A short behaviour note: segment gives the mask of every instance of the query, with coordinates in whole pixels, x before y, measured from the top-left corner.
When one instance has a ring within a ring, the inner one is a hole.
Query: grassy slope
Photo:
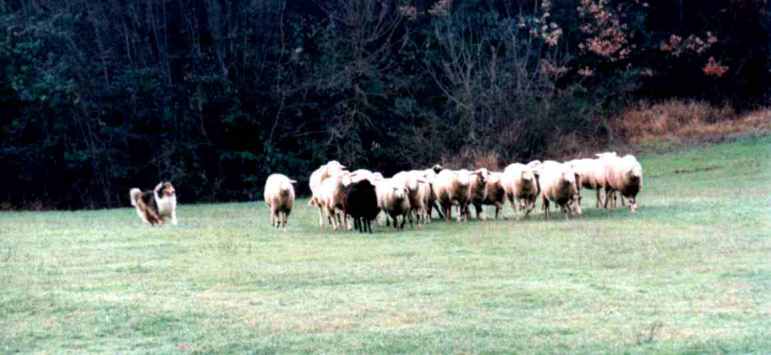
[[[528,221],[473,222],[467,225],[435,223],[421,230],[394,234],[382,227],[373,236],[318,231],[315,213],[301,200],[286,234],[270,230],[264,205],[254,203],[181,206],[179,227],[143,227],[131,209],[97,211],[0,213],[0,353],[38,351],[161,352],[204,351],[447,352],[535,351],[540,352],[771,352],[771,200],[771,136],[641,159],[647,175],[639,214],[631,215],[625,210],[604,211],[588,207],[582,219],[543,221],[540,213]],[[592,206],[593,198],[585,198],[585,207]]]

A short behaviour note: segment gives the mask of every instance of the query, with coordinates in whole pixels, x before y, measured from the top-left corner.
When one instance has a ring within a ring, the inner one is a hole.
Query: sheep
[[[340,174],[345,171],[345,167],[337,161],[333,160],[321,166],[310,175],[309,184],[312,196],[308,204],[319,208],[319,224],[321,228],[324,224],[324,206],[319,202],[318,197],[322,183],[329,177]]]
[[[378,203],[378,207],[385,212],[387,222],[389,216],[392,220],[395,228],[403,229],[406,219],[410,212],[411,208],[407,189],[401,184],[391,179],[384,179],[375,184]],[[398,216],[402,216],[402,222],[399,227],[398,222]]]
[[[445,169],[438,173],[434,180],[434,185],[437,201],[440,205],[446,221],[450,222],[452,204],[458,200],[466,198],[469,183],[468,179],[461,180],[456,171]],[[460,222],[460,216],[458,216],[458,222]]]
[[[536,170],[541,166],[542,162],[539,160],[534,160],[525,165],[528,168],[532,170]]]
[[[359,169],[354,171],[350,174],[352,182],[356,182],[360,181],[364,179],[369,180],[373,185],[384,178],[382,174],[378,172],[373,172],[369,170],[365,169]]]
[[[354,228],[361,233],[372,232],[371,221],[376,218],[380,211],[378,204],[378,200],[375,187],[369,179],[363,179],[353,182],[345,187],[345,197],[343,201],[343,209],[345,213],[353,218],[354,224]]]
[[[464,173],[469,173],[470,179],[468,191],[468,195],[465,213],[466,220],[470,214],[469,205],[475,205],[477,219],[480,219],[481,205],[485,198],[486,185],[489,174],[489,170],[485,168],[481,168],[473,173],[461,170]]]
[[[490,172],[485,184],[483,198],[471,200],[475,208],[478,220],[479,218],[480,212],[483,212],[482,207],[484,205],[491,205],[495,206],[495,219],[499,218],[501,208],[504,203],[506,194],[501,181],[502,176],[502,172]]]
[[[459,213],[457,219],[459,223],[463,219],[467,219],[468,215],[467,216],[469,197],[469,188],[473,175],[482,176],[484,171],[479,170],[472,172],[464,169],[456,171],[445,169],[439,172],[434,180],[434,186],[437,200],[442,208],[445,219],[449,222],[452,218],[451,211],[453,204],[457,204],[459,208]]]
[[[615,208],[617,203],[617,195],[616,190],[614,190],[607,185],[607,173],[613,164],[617,164],[616,160],[620,158],[616,152],[604,152],[595,154],[598,160],[602,163],[606,182],[605,195],[605,202],[603,205],[604,208]],[[622,207],[624,204],[624,200],[622,197],[621,201]]]
[[[599,208],[604,205],[602,193],[606,186],[606,169],[605,162],[601,159],[577,159],[567,162],[567,164],[574,169],[576,173],[580,176],[581,188],[586,188],[596,190],[596,207]]]
[[[514,163],[507,166],[501,175],[501,184],[504,190],[506,197],[509,201],[516,216],[518,210],[524,210],[524,217],[528,217],[531,212],[535,207],[536,200],[539,195],[540,191],[537,173],[532,167],[534,166],[539,167],[541,163],[539,160],[537,164],[530,163],[526,165],[519,163]]]
[[[266,204],[270,209],[270,221],[271,225],[277,228],[283,227],[286,231],[288,218],[291,212],[295,199],[295,194],[293,184],[297,183],[297,181],[290,179],[286,176],[281,174],[271,174],[266,181],[264,189],[264,199]]]
[[[605,206],[607,209],[610,193],[618,191],[621,195],[621,200],[623,204],[624,198],[628,199],[631,213],[635,213],[638,207],[636,199],[637,194],[641,191],[643,184],[643,173],[641,165],[633,155],[626,155],[623,157],[613,156],[607,156],[603,158],[606,163],[606,168],[605,175],[607,184],[605,188],[606,193]]]
[[[434,186],[434,180],[439,172],[443,169],[441,165],[435,164],[433,167],[420,171],[424,179],[428,182],[430,190],[430,194],[424,194],[424,198],[426,201],[427,215],[427,219],[430,223],[431,218],[432,210],[436,211],[440,219],[443,219],[444,217],[437,200],[436,192]]]
[[[418,201],[419,205],[417,209],[418,216],[418,221],[423,224],[427,223],[431,223],[431,212],[436,203],[436,199],[433,190],[431,182],[430,183],[428,179],[423,181],[419,182],[418,189]]]
[[[545,218],[549,219],[549,205],[550,201],[555,202],[565,214],[566,218],[572,215],[581,215],[581,209],[578,202],[580,198],[580,177],[576,173],[568,164],[564,164],[554,161],[545,161],[539,168],[539,180],[541,191],[542,207],[545,214]]]
[[[317,198],[317,202],[321,207],[326,216],[328,221],[332,226],[334,230],[340,228],[343,223],[347,221],[342,210],[345,197],[345,187],[351,183],[350,174],[345,170],[342,173],[328,177],[322,183],[318,190]]]
[[[407,190],[410,202],[411,210],[409,217],[411,225],[413,214],[417,219],[417,223],[421,224],[423,220],[424,212],[426,208],[425,203],[428,199],[426,195],[427,194],[425,189],[429,182],[422,176],[424,175],[422,171],[413,170],[398,173],[392,177],[393,181],[404,186]]]

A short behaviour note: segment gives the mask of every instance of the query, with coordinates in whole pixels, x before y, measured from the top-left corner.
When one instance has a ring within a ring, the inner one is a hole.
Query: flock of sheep
[[[509,165],[501,172],[492,172],[485,168],[474,170],[457,170],[445,169],[438,165],[428,169],[399,172],[391,178],[385,178],[382,174],[364,169],[349,171],[337,161],[330,161],[311,173],[309,184],[312,194],[309,204],[319,209],[319,224],[323,228],[325,221],[335,229],[352,227],[361,232],[372,232],[371,223],[383,211],[386,223],[402,230],[406,222],[422,224],[431,222],[433,211],[449,222],[452,218],[453,209],[457,208],[457,222],[468,221],[472,204],[478,220],[484,205],[494,206],[496,220],[506,200],[510,202],[515,213],[527,217],[536,206],[536,201],[540,197],[545,218],[549,218],[551,202],[557,205],[567,217],[581,214],[581,188],[596,190],[596,208],[615,208],[620,194],[621,204],[627,200],[633,213],[637,208],[636,196],[643,186],[642,167],[633,155],[620,156],[613,152],[598,154],[592,159],[579,159],[565,162],[549,161],[533,161],[527,164],[514,163]],[[294,203],[295,196],[293,184],[297,182],[281,174],[272,174],[266,181],[264,199],[271,211],[270,218],[272,226],[286,228],[288,218]],[[349,217],[354,222],[351,227]]]

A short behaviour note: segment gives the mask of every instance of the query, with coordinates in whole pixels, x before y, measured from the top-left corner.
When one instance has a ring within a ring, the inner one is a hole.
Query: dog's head
[[[167,197],[175,196],[175,189],[171,182],[164,182],[162,185],[160,196]]]

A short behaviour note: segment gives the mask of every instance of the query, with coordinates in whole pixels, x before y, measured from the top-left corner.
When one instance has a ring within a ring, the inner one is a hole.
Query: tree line
[[[128,188],[153,186],[162,179],[174,181],[182,202],[248,200],[258,198],[265,178],[272,172],[283,172],[304,183],[312,169],[330,159],[391,173],[404,168],[492,156],[510,160],[543,156],[564,138],[605,142],[615,139],[607,118],[635,99],[694,98],[744,109],[768,103],[769,45],[766,1],[457,0],[0,0],[0,138],[0,169],[4,183],[0,198],[4,208],[96,208],[128,205]]]

